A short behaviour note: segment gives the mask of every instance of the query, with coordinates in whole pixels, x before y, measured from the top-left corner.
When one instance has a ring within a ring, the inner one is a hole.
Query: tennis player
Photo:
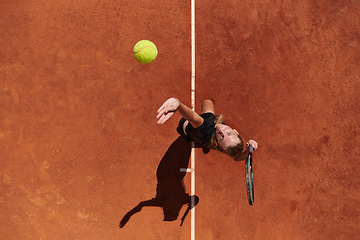
[[[176,98],[170,98],[158,109],[157,114],[158,124],[162,124],[164,123],[178,111],[182,117],[177,128],[177,132],[187,141],[194,141],[210,149],[216,149],[226,154],[236,161],[244,160],[248,154],[248,148],[244,149],[244,143],[238,132],[227,125],[223,121],[223,115],[215,115],[214,103],[208,99],[203,102],[200,115],[198,114],[182,103]],[[255,151],[258,147],[258,143],[253,140],[248,140],[247,145],[251,145]]]

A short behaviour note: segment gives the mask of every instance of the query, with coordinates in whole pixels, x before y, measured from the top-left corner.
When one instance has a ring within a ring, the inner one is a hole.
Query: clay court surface
[[[0,8],[0,238],[5,240],[16,239],[95,239],[148,240],[191,239],[191,213],[180,226],[187,204],[175,213],[177,220],[165,221],[162,207],[145,207],[130,218],[123,228],[119,228],[119,223],[127,213],[140,203],[160,195],[172,198],[182,179],[189,195],[191,190],[190,172],[185,174],[178,169],[188,165],[190,145],[180,140],[175,129],[181,116],[177,114],[162,126],[156,124],[156,111],[167,98],[174,96],[191,106],[191,2],[176,0],[137,1],[123,0],[1,0]],[[328,1],[252,0],[197,0],[196,5],[196,72],[195,109],[200,112],[201,102],[208,98],[214,99],[216,112],[224,114],[226,123],[239,131],[244,140],[255,139],[260,145],[254,156],[255,205],[250,206],[247,201],[243,161],[238,163],[215,150],[205,155],[200,147],[195,149],[195,194],[200,198],[195,210],[195,235],[198,240],[360,239],[360,165],[359,161],[360,119],[359,93],[360,89],[360,2],[356,0]],[[160,54],[152,64],[140,65],[132,55],[133,44],[142,39],[152,40],[157,46]],[[174,198],[164,203],[173,210],[177,207]],[[162,177],[158,184],[157,167]],[[178,183],[173,179],[180,176]]]

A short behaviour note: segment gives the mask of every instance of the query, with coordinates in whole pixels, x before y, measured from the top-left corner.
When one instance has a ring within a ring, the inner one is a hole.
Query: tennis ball
[[[135,44],[133,51],[135,59],[140,63],[147,64],[153,62],[157,56],[158,52],[157,48],[156,48],[155,44],[148,40],[141,40]]]

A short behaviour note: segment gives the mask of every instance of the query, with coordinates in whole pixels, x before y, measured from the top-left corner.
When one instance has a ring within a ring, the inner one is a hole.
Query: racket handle
[[[248,147],[249,152],[253,153],[253,148],[250,144]]]

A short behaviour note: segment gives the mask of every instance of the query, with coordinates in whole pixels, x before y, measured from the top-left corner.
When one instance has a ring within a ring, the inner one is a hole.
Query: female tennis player
[[[212,101],[208,99],[203,102],[200,116],[195,112],[185,105],[180,102],[177,98],[170,98],[158,109],[157,114],[158,124],[162,124],[164,123],[178,111],[182,117],[177,128],[177,132],[187,141],[194,141],[211,149],[219,150],[229,156],[236,161],[244,160],[248,154],[248,149],[244,149],[244,143],[238,132],[225,124],[222,115],[215,115],[214,105]],[[250,145],[256,150],[258,146],[257,142],[253,140],[247,141],[247,146]]]

